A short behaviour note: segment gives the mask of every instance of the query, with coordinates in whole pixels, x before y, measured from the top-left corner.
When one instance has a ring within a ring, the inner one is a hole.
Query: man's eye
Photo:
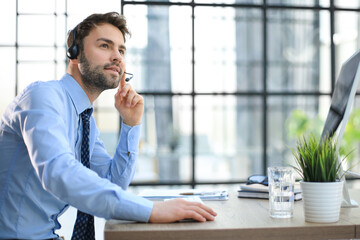
[[[104,48],[108,48],[108,45],[104,43],[105,44],[101,44],[101,47]]]
[[[123,57],[125,55],[125,51],[121,49],[120,48],[119,52]]]

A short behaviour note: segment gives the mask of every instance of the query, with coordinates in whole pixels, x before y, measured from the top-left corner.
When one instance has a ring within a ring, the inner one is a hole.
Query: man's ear
[[[79,62],[78,58],[74,58],[76,59],[69,59],[69,64],[77,64],[75,65],[79,64]]]

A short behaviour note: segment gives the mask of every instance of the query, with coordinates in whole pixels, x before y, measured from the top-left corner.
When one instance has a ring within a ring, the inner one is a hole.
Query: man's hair
[[[73,40],[74,32],[72,31],[76,31],[76,44],[79,48],[81,53],[83,51],[84,47],[83,41],[85,37],[89,35],[90,31],[94,29],[97,26],[108,23],[118,28],[122,33],[124,37],[124,42],[126,41],[126,37],[131,35],[127,27],[125,17],[116,12],[111,12],[103,14],[93,14],[89,16],[76,26],[73,30],[69,32],[67,42],[67,46],[69,47],[73,44]]]

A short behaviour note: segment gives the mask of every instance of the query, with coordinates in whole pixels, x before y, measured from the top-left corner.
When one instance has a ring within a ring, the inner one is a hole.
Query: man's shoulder
[[[61,85],[59,80],[52,80],[50,81],[40,81],[34,82],[27,86],[18,97],[18,101],[21,102],[28,102],[28,103],[37,105],[40,104],[52,104],[64,102],[66,97],[66,93]]]
[[[55,89],[53,90],[61,89],[61,87],[60,80],[50,80],[48,81],[36,81],[29,84],[24,90],[24,92],[29,91],[39,90],[43,90],[47,89],[50,90]]]
[[[59,80],[52,80],[48,81],[37,81],[32,83],[26,87],[23,91],[21,95],[34,95],[39,97],[56,94],[57,95],[61,94],[60,95],[64,93],[64,90]]]

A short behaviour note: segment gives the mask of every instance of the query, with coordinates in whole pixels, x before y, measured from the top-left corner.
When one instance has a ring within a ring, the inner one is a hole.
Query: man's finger
[[[131,89],[131,85],[126,83],[125,83],[124,86],[122,86],[121,90],[121,94],[124,98],[126,96]]]
[[[124,70],[122,77],[120,81],[120,89],[121,89],[125,86],[126,82],[126,80],[125,82],[126,76],[125,72]]]
[[[212,221],[215,219],[214,215],[213,215],[209,212],[198,206],[191,206],[191,208],[190,209],[195,212],[196,212],[200,215],[207,220]]]
[[[137,103],[141,103],[143,101],[143,97],[141,95],[137,94],[138,95],[134,95],[136,96],[134,97],[132,102],[131,107],[134,107]]]
[[[135,92],[136,91],[129,91],[129,94],[128,92],[126,103],[127,107],[133,106],[132,105],[132,103],[134,100],[135,95],[136,97]]]
[[[185,213],[185,215],[186,217],[184,218],[190,218],[200,222],[205,222],[206,220],[206,218],[205,218],[200,214],[195,211],[191,210],[187,210]]]

